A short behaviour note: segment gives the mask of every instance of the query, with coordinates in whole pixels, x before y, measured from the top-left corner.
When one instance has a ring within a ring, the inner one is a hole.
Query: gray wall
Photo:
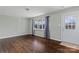
[[[24,18],[14,17],[10,16],[0,15],[0,39],[10,37],[17,36],[21,35],[28,34],[28,20]]]
[[[61,37],[60,39],[61,35],[60,37],[61,33],[61,29],[60,24],[61,26],[60,22],[61,23],[60,15],[58,14],[51,14],[49,20],[49,26],[50,30],[49,28],[50,32],[50,38],[53,39],[60,41]],[[35,32],[36,37],[37,36],[44,37],[44,30],[38,30],[36,31]],[[39,16],[32,18],[33,20],[37,20],[45,18],[46,15],[42,15],[44,16]],[[31,20],[32,19],[30,19],[30,20]],[[30,21],[30,23],[31,23],[31,22]],[[30,30],[30,32],[31,32],[31,31]]]
[[[49,18],[50,22],[49,24],[50,28],[50,38],[53,39],[60,41],[61,39],[61,28],[60,24],[61,26],[60,22],[61,24],[61,19],[59,14],[54,14],[50,15],[50,20]]]
[[[76,7],[69,9],[62,12],[61,15],[61,40],[64,41],[73,43],[78,44],[79,44],[79,7]],[[74,30],[66,30],[64,26],[65,26],[64,22],[65,18],[64,17],[67,16],[71,16],[75,17],[76,27]]]
[[[46,14],[50,16],[50,21],[49,19],[50,23],[49,26],[50,24],[50,38],[53,39],[61,41],[69,42],[77,44],[79,44],[79,7],[72,7],[70,8],[56,12],[50,14]],[[64,17],[66,16],[72,16],[76,17],[76,29],[72,30],[67,30],[63,27],[65,26],[64,21]],[[37,32],[36,34],[37,36],[41,36],[44,34],[39,34],[44,32],[41,31],[39,32]],[[35,18],[31,18],[33,19],[37,18],[37,17],[33,17]],[[42,17],[43,16],[38,16],[38,17]],[[47,15],[43,15],[44,17]],[[39,19],[40,18],[38,18],[38,19]]]

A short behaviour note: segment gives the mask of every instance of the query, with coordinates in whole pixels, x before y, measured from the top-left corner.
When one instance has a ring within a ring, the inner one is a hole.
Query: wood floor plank
[[[74,49],[70,48],[60,45],[60,42],[59,41],[51,40],[47,40],[44,38],[42,38],[34,36],[19,36],[21,37],[17,37],[2,39],[0,41],[0,53],[79,53],[79,50]]]

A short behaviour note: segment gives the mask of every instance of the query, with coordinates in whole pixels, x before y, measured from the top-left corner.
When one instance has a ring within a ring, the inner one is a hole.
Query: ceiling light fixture
[[[27,8],[24,10],[28,11],[31,9]]]

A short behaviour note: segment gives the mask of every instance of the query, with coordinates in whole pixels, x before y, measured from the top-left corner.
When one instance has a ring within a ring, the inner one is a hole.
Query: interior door
[[[78,16],[79,14],[78,13],[73,13],[73,14],[65,14],[65,15],[62,15],[62,19],[61,19],[61,40],[66,42],[75,43],[75,44],[79,44],[79,16]],[[68,16],[68,17],[71,16],[72,18],[74,18],[75,21],[75,28],[74,29],[66,29],[66,27],[65,27],[65,16]],[[74,17],[75,17],[75,18]]]

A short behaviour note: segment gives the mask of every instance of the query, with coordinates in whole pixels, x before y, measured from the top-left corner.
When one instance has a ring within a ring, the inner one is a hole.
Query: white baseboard
[[[59,44],[65,46],[72,48],[79,50],[79,45],[77,44],[66,42],[65,43],[64,41]]]
[[[17,35],[13,35],[2,37],[0,37],[0,39],[2,39],[14,37],[19,36],[26,35],[28,34],[21,34]]]
[[[58,41],[60,41],[62,40],[50,37],[50,39]]]

